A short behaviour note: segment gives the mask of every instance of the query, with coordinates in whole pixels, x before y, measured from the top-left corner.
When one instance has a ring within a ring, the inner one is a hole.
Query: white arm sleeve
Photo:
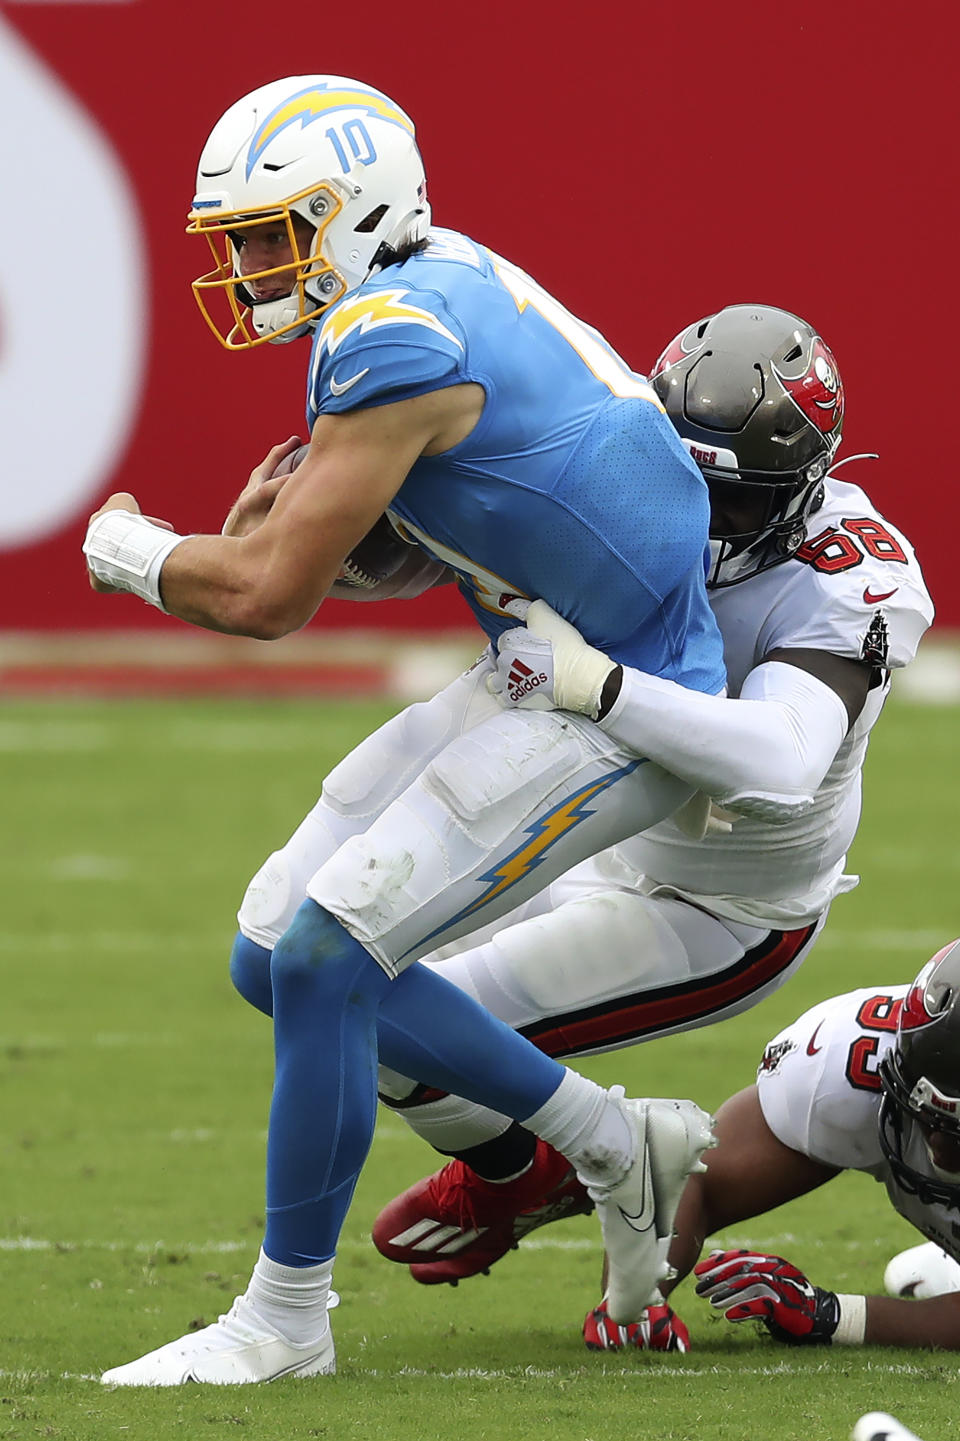
[[[809,808],[848,730],[848,716],[841,698],[822,681],[793,665],[769,660],[748,674],[738,699],[703,694],[625,667],[619,697],[600,725],[615,740],[694,784],[730,811],[774,822],[793,818]]]

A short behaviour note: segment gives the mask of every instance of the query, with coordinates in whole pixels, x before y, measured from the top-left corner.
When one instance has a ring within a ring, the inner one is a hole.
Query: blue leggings
[[[252,1005],[274,1017],[276,1067],[267,1152],[267,1225],[263,1248],[271,1259],[292,1266],[310,1265],[331,1257],[373,1134],[376,1115],[378,1062],[427,1084],[450,1091],[522,1121],[543,1105],[562,1080],[564,1069],[450,983],[416,962],[393,981],[336,919],[311,900],[305,900],[271,954],[240,935],[235,939],[230,972],[236,988]]]

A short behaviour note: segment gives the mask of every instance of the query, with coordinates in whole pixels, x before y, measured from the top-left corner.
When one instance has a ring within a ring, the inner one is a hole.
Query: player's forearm
[[[910,1347],[929,1347],[950,1350],[960,1350],[960,1293],[952,1293],[920,1301],[880,1296],[867,1296],[866,1301],[866,1321],[864,1344]]]
[[[194,536],[186,539],[164,562],[159,581],[161,601],[165,612],[193,625],[226,634],[251,635],[251,620],[246,606],[251,591],[246,582],[245,568],[240,562],[241,538]]]
[[[787,819],[808,808],[847,731],[847,714],[839,697],[824,683],[793,666],[773,661],[756,668],[749,676],[739,699],[706,695],[625,667],[619,697],[601,723],[603,729],[627,747],[647,756],[733,810],[771,820]]]
[[[191,624],[224,633],[267,640],[279,638],[302,627],[312,617],[327,592],[318,569],[306,584],[285,572],[284,557],[257,542],[257,537],[193,536],[172,551],[164,563],[160,577],[160,592],[164,610]],[[327,565],[331,585],[336,567]]]
[[[262,529],[248,537],[182,536],[133,511],[114,506],[93,517],[83,547],[95,589],[130,593],[175,616],[203,628],[264,639],[274,639],[306,624],[324,597],[339,567],[331,557],[305,555],[279,543]]]

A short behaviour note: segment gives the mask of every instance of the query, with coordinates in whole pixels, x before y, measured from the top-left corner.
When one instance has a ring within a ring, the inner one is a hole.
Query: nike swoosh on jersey
[[[343,382],[339,382],[332,375],[329,384],[331,393],[335,396],[340,396],[348,390],[365,376],[369,371],[369,367],[366,367]]]
[[[814,1043],[823,1022],[819,1022],[808,1042],[806,1049],[808,1056],[813,1056],[822,1050],[822,1046],[815,1046]]]
[[[889,598],[896,593],[899,587],[895,587],[888,592],[877,594],[873,594],[868,586],[863,593],[863,601],[867,604],[875,604]]]

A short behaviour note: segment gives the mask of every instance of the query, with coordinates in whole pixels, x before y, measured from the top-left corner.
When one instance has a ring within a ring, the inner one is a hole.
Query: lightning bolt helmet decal
[[[407,115],[380,92],[360,86],[343,85],[322,81],[297,92],[285,99],[270,112],[256,129],[247,150],[246,175],[249,179],[257,162],[270,144],[280,132],[298,122],[304,129],[319,119],[328,117],[335,112],[360,110],[368,115],[401,127],[412,139],[415,127]]]

